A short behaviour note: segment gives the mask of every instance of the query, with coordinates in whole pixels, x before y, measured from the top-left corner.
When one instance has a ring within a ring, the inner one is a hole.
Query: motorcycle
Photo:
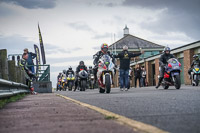
[[[195,65],[194,68],[193,68],[191,73],[192,77],[192,85],[194,86],[198,86],[199,85],[200,77],[200,67],[197,65]]]
[[[126,89],[130,89],[130,82],[132,78],[132,69],[129,69],[128,82],[128,88]]]
[[[163,79],[162,83],[161,83],[164,89],[168,89],[170,85],[174,85],[176,89],[180,89],[181,85],[181,81],[180,76],[181,68],[180,70],[181,65],[177,59],[173,58],[172,58],[167,61],[168,63],[169,64],[165,66],[164,78]]]
[[[62,88],[65,92],[67,88],[67,87],[66,83],[67,84],[66,76],[63,76],[62,78],[62,82],[61,86],[62,84]]]
[[[89,75],[89,85],[90,89],[94,89],[94,88],[95,80],[94,82],[95,78],[94,80],[94,75],[95,74],[91,73]]]
[[[71,73],[69,74],[68,74],[67,78],[67,82],[68,90],[71,91],[72,91],[72,89],[74,85],[75,78],[73,74]]]
[[[87,87],[87,82],[88,74],[85,70],[81,70],[78,74],[78,83],[80,90],[81,91],[85,91]]]
[[[60,90],[61,92],[62,87],[61,86],[62,82],[61,84],[61,78],[58,79],[57,87],[56,91]]]
[[[106,93],[110,93],[111,89],[111,85],[115,82],[113,82],[114,72],[114,62],[113,64],[112,60],[109,55],[103,55],[100,59],[98,66],[97,78],[98,80],[99,88],[100,86],[99,91],[100,93],[104,93],[106,90]]]

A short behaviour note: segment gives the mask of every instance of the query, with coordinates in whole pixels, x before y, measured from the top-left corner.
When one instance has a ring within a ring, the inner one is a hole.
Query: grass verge
[[[28,94],[23,93],[22,94],[18,94],[14,96],[8,97],[10,98],[1,99],[0,102],[0,109],[4,107],[7,103],[14,102],[21,99],[27,95]]]
[[[105,119],[107,120],[111,120],[118,119],[114,116],[105,116]]]

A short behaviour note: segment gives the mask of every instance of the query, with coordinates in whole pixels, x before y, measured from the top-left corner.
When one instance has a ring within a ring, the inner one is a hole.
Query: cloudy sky
[[[53,85],[55,88],[57,74],[64,69],[68,69],[69,65],[75,69],[81,59],[83,60],[87,66],[92,65],[92,55],[96,53],[102,43],[106,43],[111,44],[123,37],[123,29],[127,23],[129,29],[129,33],[138,37],[151,41],[155,43],[173,48],[177,47],[200,40],[200,14],[200,0],[0,0],[0,49],[6,48],[8,50],[8,54],[15,54],[22,53],[24,48],[27,48],[34,53],[33,44],[37,44],[39,47],[39,41],[37,25],[39,23],[43,39],[46,55],[47,64],[51,64],[51,80],[53,81]],[[113,34],[115,34],[115,38],[114,40]]]

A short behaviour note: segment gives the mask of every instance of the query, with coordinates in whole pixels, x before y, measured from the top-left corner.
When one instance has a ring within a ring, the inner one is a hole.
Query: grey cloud
[[[21,6],[28,9],[33,9],[42,8],[46,9],[53,8],[56,6],[56,0],[47,0],[49,1],[43,0],[1,0],[1,2],[4,2],[13,4]]]
[[[107,38],[111,37],[111,33],[106,33],[104,34],[97,34],[92,38],[97,39]]]
[[[26,48],[30,49],[29,50],[29,51],[33,51],[34,53],[33,49],[34,50],[33,46],[34,42],[29,41],[25,41],[28,39],[24,37],[22,37],[19,35],[14,35],[12,36],[7,37],[1,36],[0,37],[0,49],[7,49],[7,53],[10,54],[19,54],[23,53],[23,49]]]
[[[70,57],[67,57],[58,59],[52,58],[48,58],[51,64],[52,63],[61,63],[66,62],[77,61],[78,62],[82,60],[84,61],[92,59],[92,55],[90,56],[84,56],[72,57],[74,58]]]
[[[132,7],[130,6],[136,7],[147,8],[153,10],[162,9],[166,8],[167,10],[165,11],[159,16],[158,21],[150,22],[152,21],[142,22],[140,26],[149,30],[164,34],[168,31],[175,32],[184,32],[188,36],[194,39],[200,40],[199,39],[200,29],[199,25],[200,21],[200,10],[199,5],[200,7],[200,1],[198,0],[190,0],[192,1],[184,0],[175,0],[177,1],[171,0],[162,1],[158,0],[147,0],[149,1],[143,0],[125,0],[122,4],[123,6],[127,6]]]
[[[94,30],[84,22],[75,22],[74,23],[70,23],[66,24],[73,28],[77,30],[81,30],[86,31],[94,32]]]
[[[64,49],[56,46],[54,45],[45,44],[44,48],[45,46],[45,52],[46,54],[50,54],[54,53],[55,54],[60,52],[67,53],[71,53],[71,51],[69,50]]]

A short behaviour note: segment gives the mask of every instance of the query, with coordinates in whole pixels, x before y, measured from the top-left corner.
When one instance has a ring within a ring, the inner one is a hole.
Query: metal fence
[[[30,92],[30,91],[27,85],[20,83],[18,83],[2,79],[0,79],[0,99],[3,98],[8,97],[21,93],[26,93]]]

